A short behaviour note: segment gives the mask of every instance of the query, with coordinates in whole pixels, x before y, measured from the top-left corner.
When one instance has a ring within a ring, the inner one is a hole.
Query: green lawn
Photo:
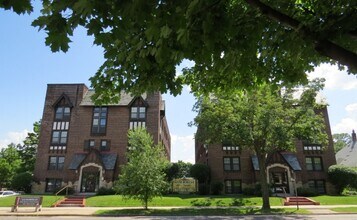
[[[187,195],[169,195],[156,198],[148,205],[153,207],[172,206],[184,207],[207,206],[215,207],[246,206],[262,206],[262,199],[259,197],[233,196],[209,196]],[[124,200],[122,196],[116,195],[110,195],[106,196],[95,196],[87,198],[86,203],[87,206],[98,207],[142,207],[141,203],[137,200]],[[315,197],[309,197],[314,200],[320,202],[321,205],[343,205],[352,204],[357,205],[357,196],[317,196]],[[49,207],[58,199],[64,198],[61,196],[47,195],[43,195],[44,199],[43,203],[43,207]],[[15,196],[0,198],[0,207],[9,207],[13,205],[15,200]],[[270,202],[271,206],[279,206],[283,204],[283,199],[276,197],[271,197]],[[23,195],[26,196],[39,196],[37,195]]]
[[[262,199],[259,197],[230,196],[208,196],[186,195],[167,195],[169,196],[158,197],[154,199],[148,205],[157,207],[164,206],[222,206],[228,207],[229,206],[262,206]],[[118,195],[110,195],[106,196],[94,196],[86,199],[86,206],[105,207],[134,207],[141,206],[141,203],[137,200],[124,200],[122,196]],[[282,198],[272,197],[270,199],[271,206],[282,205]]]
[[[58,200],[63,198],[63,196],[57,196],[57,197],[53,195],[20,195],[23,197],[37,197],[41,196],[43,197],[43,201],[42,206],[45,207],[50,207],[54,202],[55,204],[56,200],[57,198]],[[9,207],[13,205],[14,205],[15,200],[16,196],[9,196],[11,197],[6,197],[0,198],[0,207]]]
[[[322,196],[308,197],[316,201],[320,202],[321,205],[357,205],[357,196],[328,196],[324,195]]]
[[[258,214],[309,214],[310,212],[306,210],[302,209],[298,210],[290,208],[284,209],[272,209],[267,211],[263,211],[258,208],[204,208],[200,209],[190,208],[175,208],[171,209],[150,209],[146,210],[142,209],[134,209],[112,210],[100,210],[95,213],[96,215],[105,216],[110,216],[133,215],[137,215],[174,216],[185,216],[189,215],[200,216],[211,216],[218,215],[222,216],[233,215]]]
[[[336,212],[349,213],[357,213],[357,207],[345,207],[343,208],[332,208],[331,210]]]

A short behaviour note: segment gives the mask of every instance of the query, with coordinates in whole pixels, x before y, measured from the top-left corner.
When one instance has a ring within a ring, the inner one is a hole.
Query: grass
[[[331,208],[332,211],[346,213],[357,213],[357,207],[345,207],[341,208]]]
[[[322,196],[308,197],[316,201],[320,202],[321,205],[357,205],[357,196],[330,196],[324,195]]]
[[[49,207],[55,202],[58,200],[63,198],[63,196],[57,196],[57,197],[53,195],[20,195],[23,197],[37,197],[41,196],[43,197],[43,201],[42,206],[45,207]],[[10,207],[14,205],[16,196],[10,196],[8,197],[4,197],[0,198],[0,207]]]
[[[140,215],[151,216],[216,216],[214,215],[225,216],[245,215],[250,214],[250,215],[263,214],[309,214],[310,212],[306,210],[302,209],[298,210],[289,208],[290,209],[278,209],[262,210],[258,208],[253,207],[251,208],[204,208],[200,209],[196,208],[183,208],[161,209],[147,209],[149,210],[141,209],[132,209],[110,210],[100,210],[95,213],[95,215],[104,216],[124,216],[131,215],[136,216]]]
[[[168,196],[158,197],[153,199],[153,201],[149,202],[149,206],[153,207],[172,206],[186,207],[199,206],[222,206],[226,207],[233,206],[262,206],[262,199],[259,197],[232,196],[208,196],[186,195],[166,195]],[[94,196],[86,199],[86,206],[105,207],[139,207],[143,205],[137,200],[129,199],[125,200],[122,196],[118,195],[109,195],[105,196]],[[270,202],[271,206],[282,205],[282,199],[277,197],[271,197]]]

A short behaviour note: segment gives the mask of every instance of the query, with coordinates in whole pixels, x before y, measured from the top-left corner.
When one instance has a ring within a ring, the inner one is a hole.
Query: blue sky
[[[1,29],[0,40],[0,91],[2,106],[0,110],[0,148],[7,146],[10,142],[19,143],[26,137],[27,132],[32,131],[32,125],[42,117],[43,108],[47,84],[52,83],[84,83],[90,86],[89,79],[104,61],[102,49],[92,44],[93,38],[86,36],[84,29],[77,29],[73,37],[70,50],[66,53],[52,53],[49,47],[45,47],[45,33],[31,26],[31,22],[39,14],[37,7],[32,15],[18,15],[12,12],[0,10],[0,25]],[[321,65],[310,77],[325,77],[327,81],[323,94],[329,104],[328,108],[332,133],[346,132],[350,134],[352,129],[357,129],[357,78],[339,70],[335,67],[328,65]],[[172,140],[172,161],[182,160],[194,163],[194,143],[193,136],[196,129],[188,127],[187,123],[193,119],[196,114],[191,110],[195,100],[186,87],[181,96],[175,97],[165,94],[167,118]],[[181,67],[189,64],[183,63]]]

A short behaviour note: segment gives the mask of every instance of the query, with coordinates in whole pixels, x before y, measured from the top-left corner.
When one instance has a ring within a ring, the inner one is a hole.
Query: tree
[[[0,154],[0,177],[1,175],[0,182],[0,188],[3,187],[10,187],[13,178],[18,171],[19,167],[20,169],[21,160],[16,149],[16,148],[15,144],[11,143],[7,148],[1,149]]]
[[[192,164],[188,162],[186,163],[180,160],[178,162],[169,164],[165,171],[167,176],[167,179],[170,181],[176,178],[181,178],[188,177],[190,174],[190,170],[192,166]]]
[[[95,0],[91,1],[58,1],[42,0],[42,15],[33,22],[34,26],[44,30],[47,35],[45,42],[54,51],[67,51],[74,31],[78,26],[86,27],[88,35],[94,36],[94,43],[103,47],[105,61],[90,81],[95,89],[97,102],[118,101],[121,89],[139,94],[149,91],[169,91],[175,95],[179,94],[184,84],[189,84],[194,92],[212,92],[218,90],[232,91],[236,88],[246,88],[266,82],[275,83],[288,82],[292,83],[307,82],[306,72],[323,62],[337,63],[341,65],[346,65],[350,73],[357,74],[357,29],[356,25],[357,15],[357,2],[345,0],[339,1],[316,1],[300,0],[296,1],[246,0],[227,1],[222,0],[134,1]],[[0,7],[20,13],[33,11],[29,0],[19,1],[0,1]],[[185,70],[181,76],[177,77],[175,67],[186,59],[194,61],[195,65]]]
[[[258,159],[260,170],[260,182],[262,189],[263,209],[269,209],[270,207],[266,168],[267,157],[272,153],[284,150],[295,151],[295,146],[294,142],[296,138],[314,143],[318,143],[327,144],[327,138],[324,121],[322,116],[316,112],[321,106],[315,103],[316,92],[322,88],[321,82],[315,81],[310,84],[301,95],[299,99],[294,98],[294,89],[290,88],[279,88],[266,84],[256,88],[255,90],[249,90],[244,92],[240,91],[233,93],[217,93],[208,97],[202,97],[197,104],[197,109],[199,113],[193,122],[199,128],[195,138],[205,144],[215,144],[229,141],[245,150],[250,150],[254,152]]]
[[[17,149],[22,162],[21,165],[20,172],[33,172],[36,159],[36,154],[39,141],[40,129],[41,124],[41,120],[39,121],[34,123],[33,126],[33,132],[29,132],[27,136],[24,141],[24,145],[17,145]]]
[[[130,130],[128,134],[128,141],[130,148],[127,154],[128,162],[126,165],[122,167],[118,180],[115,185],[116,190],[126,198],[132,198],[140,200],[143,204],[144,208],[148,209],[148,204],[155,196],[161,196],[164,191],[167,190],[168,185],[165,179],[165,174],[164,170],[168,162],[164,155],[163,147],[160,145],[155,146],[151,135],[144,129],[137,129],[133,130]]]
[[[335,153],[336,153],[343,148],[350,145],[351,143],[352,138],[350,134],[346,133],[339,133],[337,134],[333,134],[333,138],[334,146]]]

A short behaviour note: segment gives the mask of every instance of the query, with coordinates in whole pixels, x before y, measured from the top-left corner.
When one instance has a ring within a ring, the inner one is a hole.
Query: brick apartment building
[[[277,152],[268,156],[267,167],[267,175],[268,182],[272,187],[272,191],[276,193],[283,193],[283,187],[287,194],[293,194],[296,180],[296,187],[310,188],[316,192],[322,194],[334,192],[334,188],[327,180],[327,174],[328,168],[336,163],[331,132],[328,115],[326,106],[322,111],[324,118],[329,144],[324,147],[318,144],[307,144],[300,140],[295,141],[296,148],[296,152]],[[196,163],[206,164],[210,167],[211,173],[211,182],[220,182],[224,183],[224,193],[229,194],[237,194],[242,193],[242,190],[247,187],[254,187],[259,181],[259,167],[257,158],[254,153],[247,150],[240,149],[239,146],[233,146],[229,144],[218,144],[206,146],[196,141],[195,148]]]
[[[88,89],[85,84],[48,84],[41,126],[41,132],[37,154],[32,189],[34,193],[53,192],[59,188],[68,185],[72,185],[76,192],[95,192],[101,187],[111,187],[118,176],[120,170],[120,166],[126,163],[125,154],[127,150],[127,130],[143,125],[153,137],[155,143],[162,143],[165,147],[167,157],[170,161],[170,135],[165,115],[165,104],[159,92],[135,97],[122,93],[119,103],[100,106],[96,106],[91,100],[94,91]]]

